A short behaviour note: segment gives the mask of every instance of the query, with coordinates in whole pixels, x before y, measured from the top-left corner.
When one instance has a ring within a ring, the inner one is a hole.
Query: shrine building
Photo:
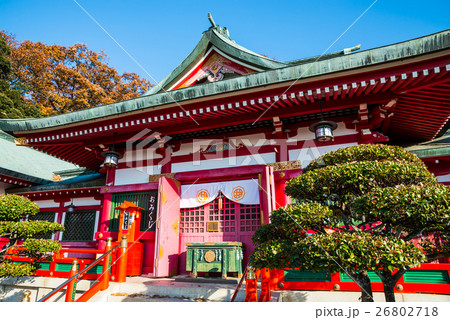
[[[139,273],[155,277],[164,277],[187,273],[186,258],[188,243],[242,243],[244,248],[242,259],[244,267],[254,247],[251,238],[258,226],[269,222],[272,210],[291,202],[284,192],[285,182],[299,174],[310,161],[330,151],[349,146],[378,143],[400,145],[417,154],[442,183],[450,185],[450,59],[449,30],[394,44],[367,50],[356,47],[318,56],[283,62],[255,53],[235,43],[227,29],[213,23],[204,33],[195,48],[170,74],[139,98],[44,118],[11,120],[0,118],[0,192],[22,195],[36,202],[41,210],[37,218],[62,223],[67,230],[53,235],[65,248],[103,248],[108,237],[118,240],[119,227],[119,206],[126,200],[143,209],[136,238],[142,249]]]

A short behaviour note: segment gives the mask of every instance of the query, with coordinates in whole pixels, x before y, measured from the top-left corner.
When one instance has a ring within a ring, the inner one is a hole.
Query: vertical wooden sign
[[[153,191],[149,191],[148,202],[148,209],[146,213],[148,215],[147,220],[147,224],[146,229],[149,231],[155,231],[156,229],[157,210],[158,208],[158,191],[156,190],[151,190]]]

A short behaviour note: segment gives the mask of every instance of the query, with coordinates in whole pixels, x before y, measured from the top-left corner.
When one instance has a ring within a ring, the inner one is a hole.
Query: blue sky
[[[383,0],[297,1],[212,1],[90,0],[0,0],[0,29],[15,34],[17,39],[68,46],[78,43],[85,43],[93,51],[104,51],[110,58],[109,64],[121,72],[135,72],[155,83],[163,78],[183,60],[200,40],[202,32],[211,27],[206,14],[211,11],[216,24],[229,28],[230,37],[239,44],[253,51],[281,61],[288,61],[322,54],[339,38],[327,53],[361,44],[363,50],[403,41],[448,29],[450,24],[450,1]],[[129,54],[124,52],[80,7],[81,5]],[[358,21],[354,23],[369,7],[371,7]]]

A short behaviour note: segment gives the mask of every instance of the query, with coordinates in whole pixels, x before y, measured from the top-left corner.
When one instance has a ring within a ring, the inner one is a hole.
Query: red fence
[[[106,248],[102,250],[96,249],[61,249],[58,253],[54,253],[52,261],[45,261],[40,263],[40,266],[35,275],[37,276],[61,278],[69,278],[73,261],[77,259],[78,269],[81,270],[96,260],[97,256],[104,254],[107,251]],[[17,263],[30,263],[30,258],[22,257],[16,255],[21,249],[21,247],[14,247],[9,249],[5,258],[16,262]],[[90,269],[87,273],[83,274],[82,279],[93,280],[98,280],[103,272],[101,264],[95,267]],[[116,281],[119,277],[117,267],[117,263],[113,263],[111,266],[111,281]],[[92,258],[69,257],[70,254],[81,254],[79,253],[91,255]],[[119,255],[118,250],[111,252],[111,261],[117,261]],[[112,243],[113,247],[119,243]]]
[[[276,290],[337,291],[361,291],[358,285],[354,282],[344,273],[310,272],[302,272],[298,270],[279,270],[257,269],[248,271],[246,286],[246,297],[245,301],[269,301],[271,297],[270,292]],[[406,272],[399,280],[395,288],[395,293],[421,293],[450,294],[450,263],[427,263]],[[382,292],[384,289],[380,279],[374,272],[369,273],[372,285],[372,290]],[[259,278],[261,285],[261,291],[259,297],[257,295],[257,284]]]

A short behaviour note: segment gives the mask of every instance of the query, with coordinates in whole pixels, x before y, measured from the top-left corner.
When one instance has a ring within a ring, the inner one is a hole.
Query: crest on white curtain
[[[258,180],[256,179],[249,179],[247,180],[226,181],[221,182],[186,185],[181,185],[181,200],[180,204],[181,208],[192,208],[201,206],[213,201],[218,196],[220,191],[226,197],[232,201],[242,204],[251,205],[256,205],[260,203]]]

